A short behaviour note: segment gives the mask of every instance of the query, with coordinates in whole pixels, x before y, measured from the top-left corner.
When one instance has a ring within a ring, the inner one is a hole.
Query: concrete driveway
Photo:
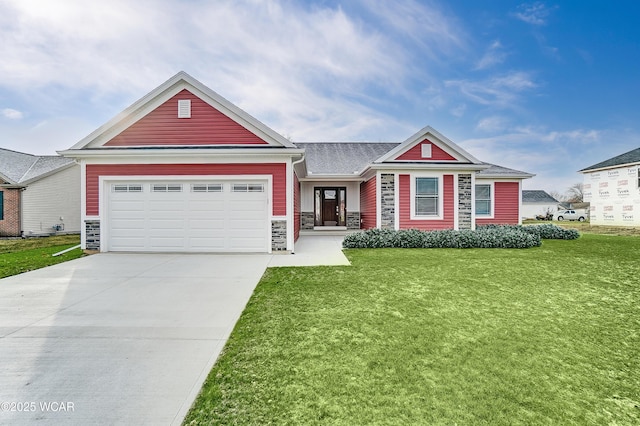
[[[117,424],[156,425],[180,423],[184,417],[272,256],[257,255],[99,254],[0,280],[0,424]]]

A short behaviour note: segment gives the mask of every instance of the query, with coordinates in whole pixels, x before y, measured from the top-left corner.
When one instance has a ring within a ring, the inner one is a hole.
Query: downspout
[[[292,174],[295,175],[295,165],[302,163],[305,159],[305,153],[303,153],[300,158],[300,159],[292,162],[291,165],[292,170]],[[292,215],[294,222],[295,220],[295,200],[293,200],[293,208]],[[295,254],[295,241],[293,241],[292,245],[294,250],[292,250],[291,254]],[[300,189],[299,190],[299,198],[302,195]],[[292,177],[292,184],[294,183],[293,176]],[[293,225],[293,229],[295,229],[295,222]],[[294,236],[292,236],[292,241],[294,238]],[[295,188],[293,188],[294,190],[294,194],[295,192]]]

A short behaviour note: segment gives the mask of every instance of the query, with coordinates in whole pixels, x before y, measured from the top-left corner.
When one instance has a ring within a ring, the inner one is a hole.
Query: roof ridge
[[[28,174],[34,167],[38,162],[40,159],[40,157],[38,156],[33,156],[36,157],[34,162],[31,165],[22,175],[18,180],[18,183],[22,182],[25,176],[29,175]]]

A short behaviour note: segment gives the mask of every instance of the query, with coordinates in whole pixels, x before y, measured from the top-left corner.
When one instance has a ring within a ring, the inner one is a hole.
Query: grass
[[[184,424],[320,424],[343,425],[368,424],[482,424],[493,425],[610,424],[621,425],[640,424],[640,295],[638,257],[640,238],[586,235],[575,241],[545,241],[541,247],[522,250],[512,249],[403,249],[347,250],[352,267],[268,268],[188,415]]]
[[[74,259],[82,256],[83,252],[78,249],[53,258],[52,254],[59,252],[67,248],[72,247],[80,243],[80,235],[67,235],[62,236],[22,239],[4,239],[0,240],[0,278],[18,274]]]
[[[576,229],[582,233],[586,233],[604,235],[635,236],[640,236],[640,227],[622,226],[591,225],[588,221],[584,222],[574,221],[556,221],[550,222],[531,220],[526,220],[523,224],[535,224],[552,223],[565,228]]]

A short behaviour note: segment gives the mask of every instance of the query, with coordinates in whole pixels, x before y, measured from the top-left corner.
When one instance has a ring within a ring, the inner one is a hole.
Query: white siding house
[[[584,201],[590,201],[590,215],[591,225],[640,226],[640,148],[638,148],[581,170],[584,175]]]
[[[81,233],[80,221],[81,185],[80,166],[72,159],[56,156],[37,156],[0,148],[0,194],[9,197],[10,190],[12,195],[11,203],[0,203],[2,210],[0,217],[6,221],[11,220],[11,227],[5,226],[5,230],[0,235],[11,236],[35,236],[68,233]]]
[[[80,199],[81,195],[80,186],[80,165],[71,163],[69,166],[31,182],[22,193],[22,230],[26,236],[34,235],[51,234],[54,230],[58,233],[80,233]]]
[[[542,190],[522,190],[522,206],[521,213],[522,219],[534,219],[539,215],[545,215],[548,213],[555,215],[556,213],[558,201],[546,192]]]

